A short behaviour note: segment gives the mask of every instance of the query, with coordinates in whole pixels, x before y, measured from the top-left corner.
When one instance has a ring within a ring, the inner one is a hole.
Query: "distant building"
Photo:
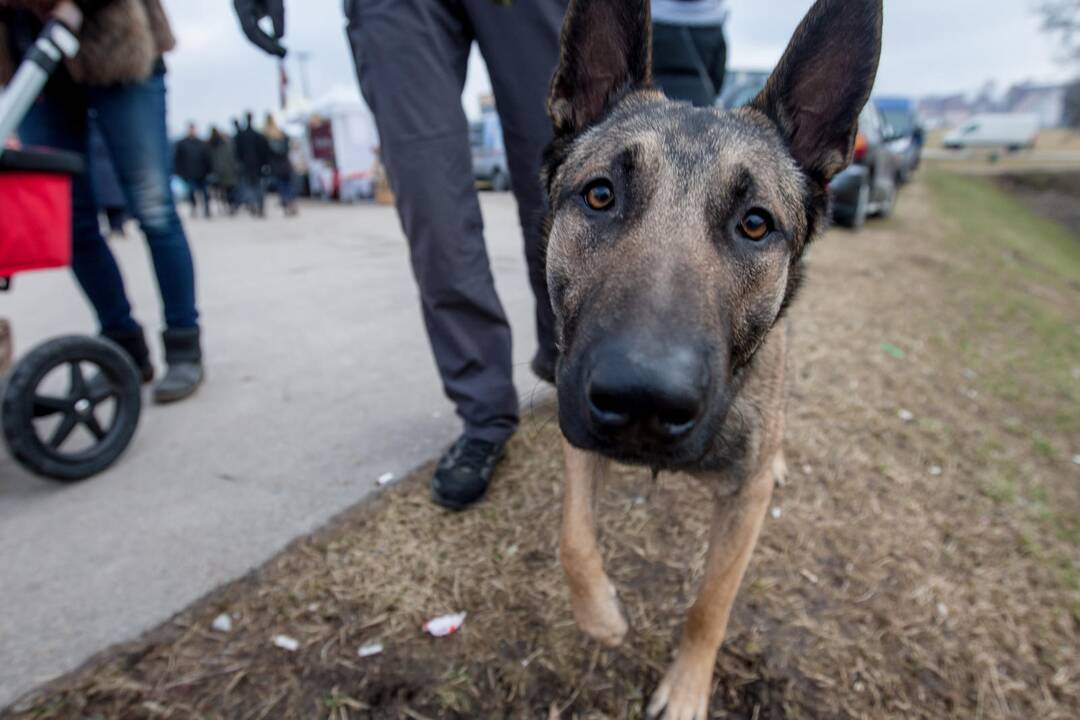
[[[986,88],[972,99],[963,94],[924,97],[918,101],[917,108],[922,121],[928,129],[959,127],[975,114],[988,113],[1012,113],[1038,115],[1042,128],[1056,128],[1065,126],[1065,103],[1066,87],[1059,85],[1042,85],[1029,82],[1012,85],[1000,100],[996,100]]]
[[[1066,87],[1058,85],[1036,85],[1032,83],[1023,83],[1014,86],[1007,92],[1003,102],[1004,110],[1008,112],[1033,114],[1039,116],[1041,127],[1046,128],[1055,128],[1064,126]]]
[[[946,96],[933,96],[920,99],[917,104],[917,111],[925,126],[929,129],[950,128],[958,126],[971,117],[972,113],[971,105],[963,94],[955,94]]]

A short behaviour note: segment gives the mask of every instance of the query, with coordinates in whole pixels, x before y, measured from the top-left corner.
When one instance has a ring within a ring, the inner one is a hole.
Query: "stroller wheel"
[[[18,362],[8,382],[0,412],[4,437],[14,457],[31,472],[63,482],[79,481],[105,470],[124,452],[134,433],[141,410],[139,375],[132,361],[117,345],[105,339],[85,336],[70,336],[55,339],[40,345]]]

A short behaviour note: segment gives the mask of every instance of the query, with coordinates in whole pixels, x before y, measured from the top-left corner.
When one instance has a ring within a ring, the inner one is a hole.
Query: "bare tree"
[[[1070,64],[1080,64],[1080,0],[1040,0],[1037,9],[1042,18],[1044,31],[1058,36],[1063,52],[1063,60]],[[1071,128],[1080,128],[1080,77],[1066,85],[1064,104],[1064,123]]]
[[[1037,7],[1043,21],[1043,28],[1048,32],[1059,36],[1067,60],[1071,61],[1080,62],[1080,0],[1041,0]]]

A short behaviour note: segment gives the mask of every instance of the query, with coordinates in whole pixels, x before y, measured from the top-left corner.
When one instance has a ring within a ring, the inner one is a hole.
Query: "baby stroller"
[[[73,335],[50,340],[33,349],[8,372],[11,361],[11,329],[6,320],[0,320],[0,373],[7,377],[0,409],[0,425],[13,457],[31,472],[56,480],[74,483],[105,470],[124,452],[135,432],[141,410],[140,379],[133,362],[118,346],[103,338]],[[0,98],[0,229],[0,290],[10,290],[12,277],[19,272],[67,266],[71,259],[71,176],[83,171],[83,158],[66,152],[15,150],[5,146],[58,64],[79,51],[77,35],[83,16],[74,3],[63,2],[58,7]]]

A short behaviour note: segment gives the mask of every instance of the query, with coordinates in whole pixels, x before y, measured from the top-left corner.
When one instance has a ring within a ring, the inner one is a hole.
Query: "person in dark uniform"
[[[249,111],[246,115],[246,125],[242,127],[236,122],[236,134],[234,138],[234,147],[241,174],[241,193],[243,201],[254,216],[265,217],[265,193],[263,185],[264,171],[269,162],[269,148],[266,138],[254,128],[253,113]]]
[[[723,87],[726,72],[727,50],[724,28],[728,13],[726,0],[652,0],[653,26],[653,64],[654,82],[671,99],[688,101],[699,107],[714,105]]]
[[[452,509],[462,509],[482,498],[507,441],[519,424],[519,404],[512,377],[511,330],[492,277],[473,174],[467,120],[460,103],[470,50],[475,41],[488,65],[504,135],[513,192],[516,196],[536,310],[539,349],[531,365],[540,378],[553,381],[557,354],[552,310],[546,283],[541,227],[546,211],[539,175],[542,152],[553,136],[544,105],[559,56],[560,32],[568,0],[346,0],[347,31],[362,92],[373,112],[380,136],[381,151],[410,250],[413,271],[418,284],[426,329],[447,396],[454,402],[465,429],[443,458],[431,482],[434,501]],[[284,9],[282,0],[233,0],[241,26],[253,43],[270,53],[283,57]],[[269,16],[274,34],[263,32],[258,23]]]

